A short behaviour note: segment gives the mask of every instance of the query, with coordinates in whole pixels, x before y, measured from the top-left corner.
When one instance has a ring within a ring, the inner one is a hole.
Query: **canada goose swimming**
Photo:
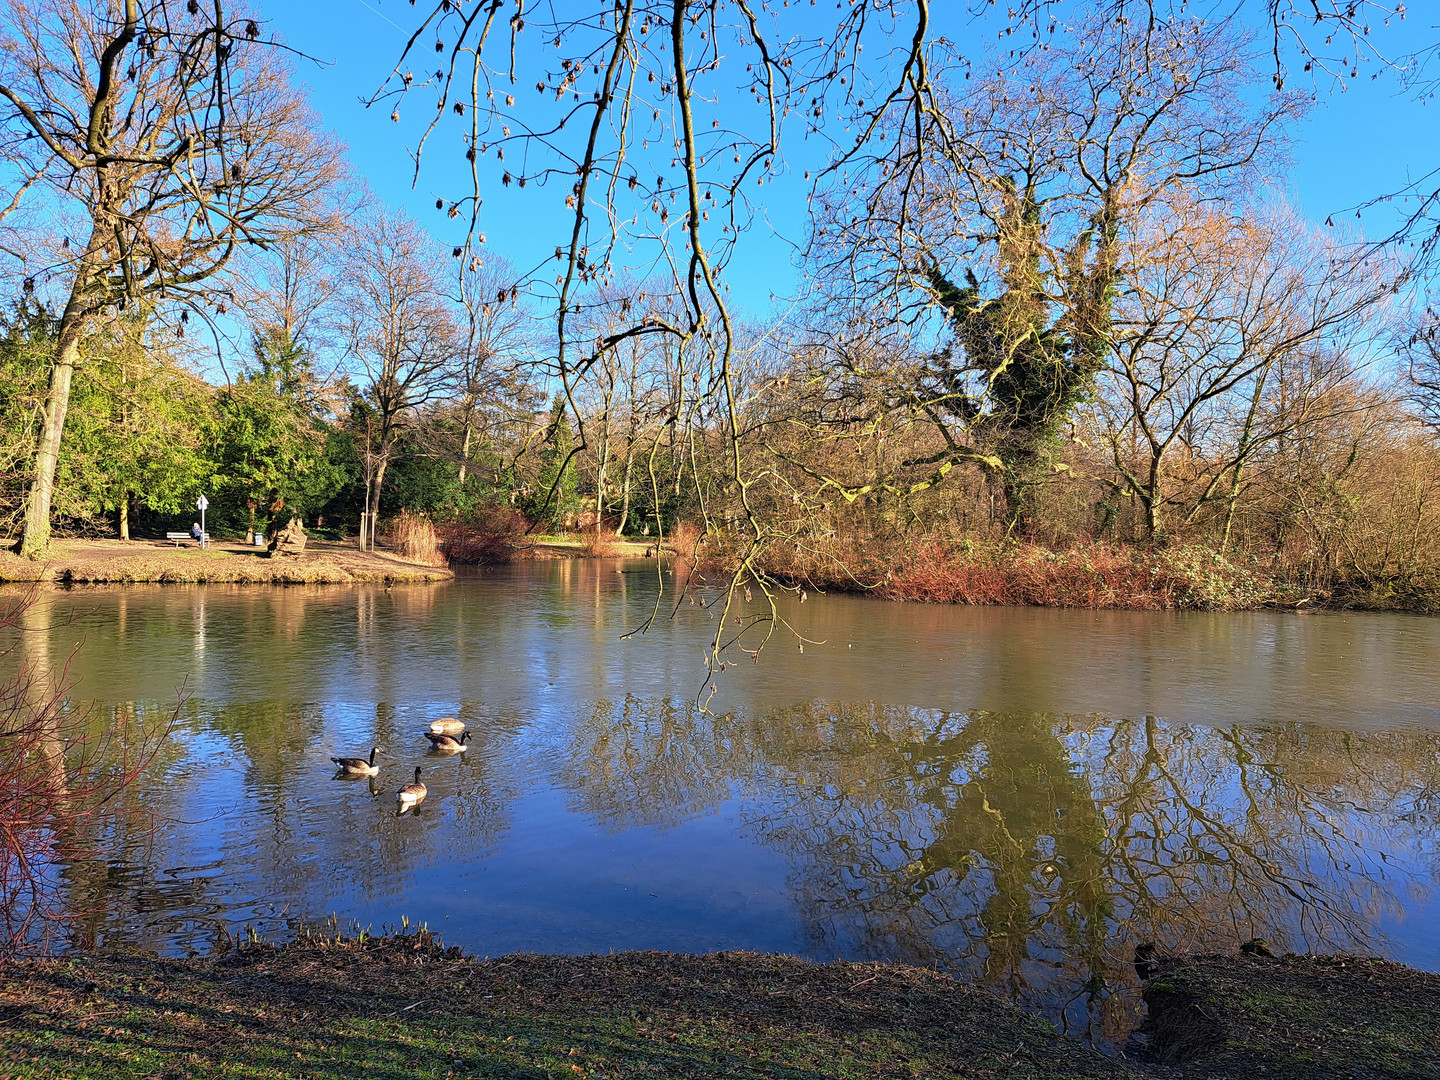
[[[467,750],[466,742],[470,739],[471,735],[470,731],[466,731],[457,738],[449,734],[442,734],[426,733],[425,737],[432,743],[432,749],[439,751],[462,752]]]
[[[455,718],[448,717],[430,722],[429,728],[431,733],[453,736],[457,736],[465,731],[465,723]]]
[[[414,781],[403,786],[397,793],[400,814],[418,806],[425,798],[427,794],[427,789],[420,779],[423,770],[418,765],[415,769],[415,777]]]
[[[379,769],[375,762],[375,758],[380,748],[372,747],[368,761],[364,758],[352,757],[333,757],[329,759],[337,765],[340,771],[350,775],[361,776],[373,776],[377,774]]]

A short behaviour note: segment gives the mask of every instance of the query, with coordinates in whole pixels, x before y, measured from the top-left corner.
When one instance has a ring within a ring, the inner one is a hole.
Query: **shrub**
[[[1226,610],[1254,607],[1273,598],[1269,584],[1211,552],[1197,548],[1157,549],[1145,546],[1083,544],[1061,550],[1003,540],[919,541],[896,553],[882,546],[832,538],[766,550],[760,559],[765,570],[784,582],[845,591],[865,590],[883,598],[924,602],[992,605],[1148,609],[1180,608]]]
[[[603,522],[598,522],[581,530],[581,551],[585,557],[615,557],[619,552],[619,540],[611,530],[606,528]]]
[[[461,518],[442,523],[439,528],[440,549],[452,564],[467,565],[484,565],[508,562],[529,545],[529,522],[519,510],[505,505],[493,505],[474,509]]]

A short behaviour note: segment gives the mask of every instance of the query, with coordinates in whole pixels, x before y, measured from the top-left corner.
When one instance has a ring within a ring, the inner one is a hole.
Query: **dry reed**
[[[705,532],[700,526],[692,522],[683,520],[675,522],[669,539],[670,545],[677,556],[683,559],[694,562],[699,560],[699,550],[705,539]]]
[[[581,552],[585,557],[598,558],[614,557],[619,554],[620,548],[619,540],[612,531],[606,528],[603,522],[598,522],[581,531]]]
[[[447,566],[447,559],[440,546],[440,540],[435,528],[428,516],[407,511],[402,511],[390,522],[389,539],[397,553],[407,561],[428,566]]]

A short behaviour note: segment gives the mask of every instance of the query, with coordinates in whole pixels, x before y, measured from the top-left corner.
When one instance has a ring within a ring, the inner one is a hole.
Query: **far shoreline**
[[[776,565],[764,568],[787,591],[868,597],[889,602],[992,607],[1062,608],[1076,610],[1242,612],[1246,611],[1347,612],[1440,615],[1440,597],[1425,590],[1368,589],[1345,593],[1315,592],[1244,570],[1197,549],[1153,552],[1093,547],[1058,553],[1029,544],[942,555],[927,551],[888,567],[872,560],[862,569],[869,582],[837,565],[817,566]],[[455,565],[468,571],[532,560],[682,558],[666,540],[606,538],[598,547],[588,537],[542,536],[529,539],[507,560],[483,564],[426,565],[385,549],[360,552],[353,539],[338,541],[311,538],[303,554],[269,557],[266,550],[236,541],[212,540],[203,551],[191,540],[181,545],[153,539],[56,539],[45,561],[22,559],[0,539],[0,585],[35,584],[59,587],[152,584],[343,585],[435,584],[456,579]],[[731,576],[723,556],[703,555],[691,583],[705,586],[704,575],[717,574],[716,586]]]

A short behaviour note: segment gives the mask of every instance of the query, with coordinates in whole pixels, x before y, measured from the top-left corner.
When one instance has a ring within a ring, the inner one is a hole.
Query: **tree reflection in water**
[[[717,720],[682,705],[631,698],[617,705],[601,703],[576,724],[563,780],[585,811],[612,829],[673,823],[736,795],[746,827],[792,862],[791,888],[816,953],[934,965],[996,988],[1072,1033],[1106,1043],[1132,1028],[1138,1007],[1131,957],[1135,943],[1152,939],[1167,948],[1230,949],[1257,935],[1291,951],[1385,948],[1375,927],[1399,909],[1395,890],[1427,887],[1391,851],[1423,852],[1436,822],[1440,737],[1432,733],[1355,734],[1299,725],[1221,730],[1141,719],[919,710],[905,707],[812,705]]]

